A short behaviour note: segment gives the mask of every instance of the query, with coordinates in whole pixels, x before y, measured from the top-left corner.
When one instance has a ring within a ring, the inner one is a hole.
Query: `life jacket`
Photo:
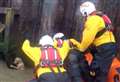
[[[38,78],[37,74],[37,70],[41,67],[43,68],[46,67],[50,68],[50,69],[54,74],[56,77],[56,74],[53,68],[53,67],[57,67],[59,73],[60,72],[61,73],[60,67],[64,66],[63,65],[63,62],[58,51],[52,46],[48,45],[49,46],[45,46],[40,48],[41,50],[41,55],[39,64],[35,67],[33,72],[35,76],[36,80]]]
[[[58,52],[53,46],[46,46],[48,47],[43,47],[41,50],[41,54],[40,63],[40,67],[50,67],[48,66],[53,67],[62,66],[63,64],[62,60],[59,53]]]
[[[100,37],[101,35],[107,31],[113,31],[114,29],[112,25],[112,23],[109,17],[105,14],[101,13],[99,13],[95,14],[99,16],[103,18],[101,19],[103,19],[105,24],[105,28],[98,32],[96,36],[96,38]]]

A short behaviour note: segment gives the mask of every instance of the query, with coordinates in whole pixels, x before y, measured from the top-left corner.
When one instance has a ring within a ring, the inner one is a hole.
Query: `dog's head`
[[[20,57],[16,57],[14,63],[14,65],[15,63],[17,67],[15,67],[19,70],[24,70],[24,64],[21,58]]]

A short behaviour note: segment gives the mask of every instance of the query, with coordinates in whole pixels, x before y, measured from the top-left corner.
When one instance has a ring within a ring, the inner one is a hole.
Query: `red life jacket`
[[[96,38],[100,37],[101,35],[107,31],[113,31],[114,29],[112,25],[112,23],[110,19],[106,14],[101,13],[99,14],[95,14],[101,17],[103,18],[101,19],[103,19],[105,24],[105,28],[98,32],[96,36]]]
[[[103,14],[102,17],[105,23],[105,26],[107,30],[112,31],[113,31],[113,27],[112,26],[111,27],[112,23],[110,19],[107,15]]]
[[[62,60],[57,50],[52,46],[48,46],[48,47],[41,49],[41,53],[40,64],[41,67],[46,67],[50,66],[53,67],[62,66],[63,64]]]

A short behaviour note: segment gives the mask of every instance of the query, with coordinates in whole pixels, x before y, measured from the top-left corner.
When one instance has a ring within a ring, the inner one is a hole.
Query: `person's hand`
[[[73,48],[74,46],[72,42],[72,41],[69,40],[69,44],[70,48]]]
[[[69,42],[70,48],[77,48],[77,46],[73,43],[72,39],[69,39]]]

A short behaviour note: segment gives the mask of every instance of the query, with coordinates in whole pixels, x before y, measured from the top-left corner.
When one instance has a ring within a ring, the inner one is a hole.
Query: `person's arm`
[[[95,17],[97,16],[94,16],[90,18],[89,17],[85,24],[85,27],[83,28],[85,28],[82,34],[82,39],[80,43],[74,39],[70,39],[70,40],[73,44],[73,45],[77,46],[80,51],[83,52],[91,45],[94,40],[99,28],[99,22],[100,22],[98,18]]]
[[[38,47],[31,47],[30,45],[30,41],[28,40],[26,40],[23,42],[22,49],[25,54],[26,55],[36,64],[40,63],[39,62],[40,56],[40,48]]]

